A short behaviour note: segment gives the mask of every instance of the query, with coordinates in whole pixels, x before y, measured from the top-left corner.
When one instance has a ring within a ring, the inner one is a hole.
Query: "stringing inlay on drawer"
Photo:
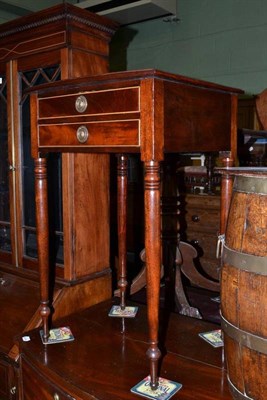
[[[83,93],[49,97],[39,99],[39,119],[44,119],[66,117],[75,117],[79,115],[99,115],[123,113],[140,112],[140,100],[139,87],[129,87],[127,88],[123,88],[85,92]],[[62,100],[64,97],[64,103]]]
[[[39,148],[60,147],[78,146],[93,147],[98,147],[107,146],[105,147],[121,146],[138,147],[140,144],[140,133],[139,120],[123,120],[119,121],[109,121],[77,123],[42,125],[39,126]],[[83,130],[82,141],[77,132],[82,129]],[[86,135],[83,133],[87,131]]]

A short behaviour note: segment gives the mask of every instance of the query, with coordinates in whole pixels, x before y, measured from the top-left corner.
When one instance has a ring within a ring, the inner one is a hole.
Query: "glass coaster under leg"
[[[167,400],[169,399],[182,388],[182,384],[163,378],[159,378],[159,384],[157,389],[153,390],[151,389],[150,382],[150,376],[148,376],[145,378],[132,388],[131,387],[131,392],[138,395],[148,398],[148,399]]]
[[[123,309],[120,305],[113,305],[109,312],[108,316],[113,317],[132,318],[134,318],[135,317],[138,310],[138,307],[132,306],[127,306]]]

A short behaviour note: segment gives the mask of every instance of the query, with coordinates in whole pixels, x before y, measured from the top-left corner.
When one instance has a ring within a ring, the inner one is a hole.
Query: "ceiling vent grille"
[[[118,22],[123,25],[126,25],[151,19],[172,15],[176,15],[176,0],[140,0],[136,1],[130,0],[86,0],[76,4],[77,6],[110,18],[111,19]]]

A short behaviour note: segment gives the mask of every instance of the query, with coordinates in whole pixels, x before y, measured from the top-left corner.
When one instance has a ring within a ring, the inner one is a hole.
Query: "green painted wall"
[[[177,15],[180,20],[179,22],[165,22],[161,19],[136,24],[120,29],[112,44],[112,70],[148,68],[154,68],[215,82],[244,89],[249,94],[259,93],[267,87],[267,0],[177,0]]]
[[[35,12],[47,8],[51,7],[58,4],[63,3],[63,0],[4,0],[4,4],[0,4],[0,24],[10,21],[25,15],[29,12]],[[77,0],[68,0],[68,3],[75,4],[77,3]]]

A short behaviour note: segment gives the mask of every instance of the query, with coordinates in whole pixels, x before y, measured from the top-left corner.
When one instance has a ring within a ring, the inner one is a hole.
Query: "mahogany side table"
[[[45,153],[54,151],[61,152],[116,153],[120,154],[118,163],[119,223],[119,249],[121,274],[119,284],[122,294],[122,307],[124,307],[124,296],[127,283],[125,273],[125,240],[126,234],[125,219],[125,187],[127,182],[125,163],[127,159],[127,153],[140,152],[144,167],[145,249],[146,253],[149,348],[147,352],[150,362],[151,387],[156,389],[158,382],[158,362],[161,356],[158,346],[159,311],[159,298],[161,263],[160,164],[166,152],[222,152],[225,166],[232,165],[236,156],[236,124],[237,96],[240,90],[155,70],[142,70],[105,74],[39,86],[31,92],[32,155],[35,160],[37,229],[41,287],[41,312],[44,328],[44,340],[48,339],[49,296],[49,231],[47,201],[47,178]],[[222,183],[222,200],[221,233],[224,232],[231,192],[232,179],[225,174]],[[92,200],[88,197],[88,208]]]

